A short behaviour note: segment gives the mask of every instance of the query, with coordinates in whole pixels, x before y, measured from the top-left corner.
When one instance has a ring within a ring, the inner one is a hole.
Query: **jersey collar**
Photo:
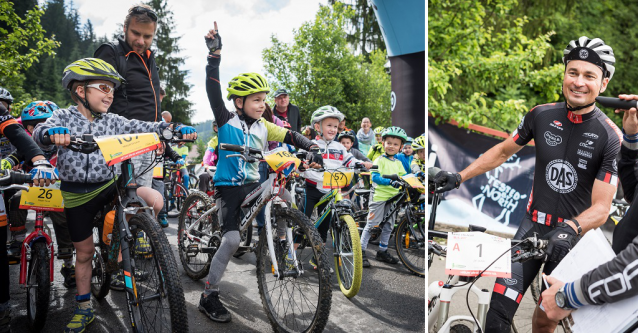
[[[581,123],[593,118],[597,117],[600,112],[602,112],[597,108],[599,107],[595,107],[592,111],[585,114],[579,115],[576,114],[571,111],[567,111],[567,118],[573,123]]]

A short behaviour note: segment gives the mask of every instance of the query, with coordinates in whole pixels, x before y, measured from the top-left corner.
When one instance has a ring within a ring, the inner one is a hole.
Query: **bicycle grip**
[[[11,184],[15,184],[32,183],[33,181],[30,174],[28,174],[17,172],[11,172],[10,175],[10,182]]]
[[[232,151],[237,152],[243,153],[245,150],[245,146],[244,146],[222,143],[219,144],[219,149],[222,150]],[[249,153],[256,154],[260,154],[261,150],[254,148],[248,147],[249,151]]]
[[[623,100],[618,98],[610,97],[604,97],[600,96],[596,98],[596,102],[600,103],[602,106],[617,109],[623,109],[627,110],[631,108],[638,108],[638,101],[634,100]]]
[[[42,138],[42,144],[45,145],[53,145],[53,142],[52,142],[49,134],[44,134]],[[76,136],[74,135],[70,135],[70,141],[72,142],[76,140]]]
[[[395,174],[390,174],[392,175],[382,175],[382,178],[384,178],[392,180],[397,181],[399,180],[399,176]]]
[[[428,178],[430,179],[434,179],[434,177],[442,170],[439,168],[435,167],[431,167],[429,168],[428,169]]]

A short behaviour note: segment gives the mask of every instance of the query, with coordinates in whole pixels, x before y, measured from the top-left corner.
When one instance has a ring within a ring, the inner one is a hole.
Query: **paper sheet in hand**
[[[550,275],[564,282],[573,281],[590,271],[613,259],[615,255],[607,240],[599,228],[586,233],[580,241],[560,263]],[[572,313],[573,320],[572,331],[576,333],[581,332],[617,332],[638,314],[638,296],[618,302],[597,306],[585,306]]]

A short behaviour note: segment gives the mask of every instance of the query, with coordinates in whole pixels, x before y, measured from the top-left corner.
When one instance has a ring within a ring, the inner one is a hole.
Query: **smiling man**
[[[536,106],[526,114],[511,137],[490,149],[460,173],[441,171],[434,179],[441,187],[440,192],[458,188],[462,182],[496,168],[534,139],[536,147],[536,161],[533,186],[526,213],[514,237],[519,240],[530,237],[535,233],[548,241],[547,258],[543,271],[548,275],[576,243],[582,234],[605,223],[618,182],[618,169],[615,158],[620,150],[622,133],[606,115],[594,105],[596,97],[605,90],[615,71],[615,58],[612,48],[598,38],[583,37],[570,42],[564,52],[565,71],[562,89],[566,101]],[[511,322],[524,294],[541,267],[542,260],[531,260],[524,263],[512,263],[512,279],[496,279],[485,328],[485,332],[510,332]],[[557,324],[537,307],[533,317],[534,332],[553,332]]]

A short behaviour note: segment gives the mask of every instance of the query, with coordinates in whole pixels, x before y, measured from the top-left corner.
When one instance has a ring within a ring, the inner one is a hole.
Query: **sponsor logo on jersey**
[[[587,161],[583,159],[579,158],[578,167],[582,169],[587,169]]]
[[[522,129],[524,122],[525,117],[523,116],[521,119],[521,121],[518,126],[518,129]]]
[[[589,158],[591,159],[592,157],[592,153],[590,152],[579,149],[577,150],[577,154],[584,157]]]
[[[614,171],[618,171],[618,168],[616,159],[614,159],[612,163],[612,164]]]
[[[590,139],[597,139],[600,137],[597,134],[593,133],[586,132],[588,133],[583,133],[583,136]]]
[[[549,125],[551,126],[558,129],[562,131],[563,130],[562,125],[563,124],[559,121],[555,120]]]
[[[589,297],[595,302],[600,302],[596,299],[604,292],[606,294],[607,300],[611,297],[625,293],[628,290],[635,286],[636,281],[635,279],[638,275],[638,260],[634,260],[634,261],[625,266],[622,272],[618,272],[610,276],[592,283],[588,289]]]
[[[592,146],[594,143],[594,142],[590,140],[587,140],[584,142],[579,143],[579,146],[582,147],[593,150],[595,148]]]
[[[509,278],[505,278],[503,279],[506,284],[512,286],[512,285],[516,285],[518,280]]]
[[[571,192],[576,188],[578,179],[575,168],[568,162],[557,158],[549,163],[546,168],[546,180],[548,185],[555,191],[559,193],[567,193]]]
[[[558,135],[556,135],[548,131],[546,131],[544,135],[545,138],[548,145],[551,146],[556,146],[562,143],[562,137]]]

